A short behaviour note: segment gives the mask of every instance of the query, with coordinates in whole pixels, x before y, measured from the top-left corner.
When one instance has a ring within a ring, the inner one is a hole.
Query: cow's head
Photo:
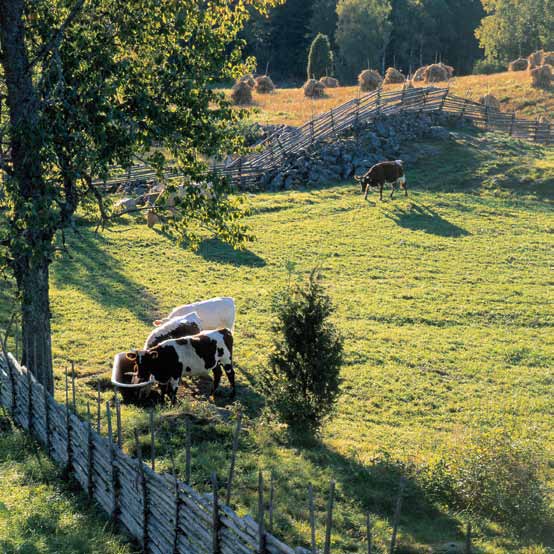
[[[158,349],[154,348],[149,350],[134,350],[125,354],[128,360],[135,362],[134,371],[133,383],[145,383],[150,381],[152,377],[156,378],[156,375],[159,371],[159,354]]]

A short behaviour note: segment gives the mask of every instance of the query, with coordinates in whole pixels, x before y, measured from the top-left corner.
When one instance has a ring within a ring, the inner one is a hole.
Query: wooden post
[[[148,553],[148,495],[147,486],[142,457],[142,453],[137,429],[134,430],[135,439],[135,443],[137,454],[137,459],[140,484],[142,491],[143,510],[142,519],[142,532],[143,530],[142,550],[143,554]]]
[[[49,394],[46,387],[42,386],[43,393],[43,397],[45,416],[45,446],[47,454],[50,455],[50,423],[49,398]]]
[[[179,483],[176,474],[175,463],[173,451],[170,446],[170,455],[172,471],[172,475],[174,480],[175,508],[174,516],[175,522],[173,542],[173,554],[179,554],[178,542],[179,534],[180,507],[179,488]]]
[[[117,444],[119,449],[123,448],[122,447],[122,437],[121,418],[121,414],[119,397],[116,392],[115,399],[116,412],[117,434]]]
[[[309,501],[309,515],[311,534],[311,548],[312,554],[317,554],[316,535],[315,512],[314,501],[313,488],[311,482],[308,487]]]
[[[369,512],[368,511],[366,518],[366,523],[367,545],[367,554],[372,554],[372,531],[371,520]]]
[[[27,376],[28,398],[28,405],[27,416],[28,430],[32,435],[32,429],[33,417],[32,412],[33,408],[32,401],[32,384],[31,371],[27,367]]]
[[[405,485],[405,479],[403,475],[400,480],[399,488],[395,511],[393,521],[393,528],[389,550],[389,554],[394,554],[395,549],[396,545],[396,541],[400,516],[403,496]]]
[[[74,363],[75,362],[71,361],[71,371],[72,393],[72,405],[73,413],[77,414],[76,405],[76,401],[75,380],[75,370]]]
[[[97,407],[96,430],[99,435],[101,432],[101,398],[100,381],[98,381],[97,384],[97,400],[96,398],[97,406]]]
[[[269,514],[269,532],[273,534],[273,525],[274,503],[274,474],[271,470],[270,479],[270,485],[269,508],[268,507]]]
[[[537,118],[535,121],[533,137],[533,142],[537,142],[538,129],[539,125],[539,121]]]
[[[93,499],[93,447],[92,432],[91,417],[90,404],[91,403],[87,402],[87,467],[87,492],[89,499]]]
[[[151,407],[149,415],[150,434],[151,440],[151,467],[154,472],[155,470],[155,439],[154,416],[154,411]]]
[[[190,484],[191,474],[191,437],[190,420],[187,415],[185,418],[185,429],[186,433],[185,438],[185,482],[188,486]]]
[[[335,137],[337,136],[336,128],[335,125],[333,112],[333,108],[332,107],[330,111],[330,115],[332,131]]]
[[[465,550],[465,554],[471,554],[472,550],[472,528],[471,523],[467,523],[466,535]]]
[[[333,511],[334,500],[335,482],[332,480],[330,483],[329,495],[327,511],[326,524],[326,528],[324,548],[324,554],[330,554],[331,546],[332,517]]]
[[[226,504],[230,505],[231,498],[232,482],[234,477],[234,473],[237,453],[239,441],[239,435],[241,430],[242,416],[242,412],[239,412],[238,414],[236,426],[235,431],[233,437],[231,460],[228,478],[226,498]]]
[[[113,496],[112,500],[113,504],[113,508],[112,517],[117,521],[120,513],[119,498],[119,476],[118,469],[115,462],[115,458],[111,411],[109,402],[106,402],[106,411],[108,431],[108,436],[110,449],[109,450],[111,473],[112,492]]]
[[[264,554],[266,551],[265,518],[265,514],[264,513],[265,509],[264,502],[264,486],[263,475],[260,469],[258,477],[258,535],[258,554]]]
[[[70,420],[69,397],[68,368],[67,365],[65,368],[65,395],[66,429],[66,436],[67,458],[67,463],[66,468],[68,472],[71,468],[72,464],[71,457],[71,424]]]
[[[219,530],[220,526],[219,515],[218,488],[217,476],[215,472],[213,472],[211,477],[212,485],[213,500],[212,505],[212,554],[219,554],[220,550],[219,537]]]
[[[515,112],[513,112],[512,115],[511,123],[510,128],[510,130],[509,133],[511,137],[513,134],[513,132],[516,116]]]

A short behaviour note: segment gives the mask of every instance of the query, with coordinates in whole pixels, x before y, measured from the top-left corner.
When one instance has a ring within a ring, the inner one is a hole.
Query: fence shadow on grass
[[[471,235],[468,231],[457,225],[450,222],[444,218],[437,212],[429,207],[422,204],[417,204],[412,202],[409,206],[395,207],[394,209],[382,210],[385,216],[395,222],[399,226],[414,231],[422,231],[426,233],[444,237],[458,238]]]
[[[74,287],[105,308],[123,308],[131,311],[142,322],[152,322],[152,313],[159,313],[159,308],[156,298],[150,294],[137,282],[128,277],[120,267],[120,262],[105,249],[109,241],[101,234],[97,234],[86,228],[79,228],[79,236],[69,241],[69,255],[52,265],[52,275],[59,289]]]

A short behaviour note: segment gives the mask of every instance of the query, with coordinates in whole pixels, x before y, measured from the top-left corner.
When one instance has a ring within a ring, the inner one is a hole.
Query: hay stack
[[[527,68],[530,70],[542,65],[543,61],[543,52],[544,51],[540,50],[530,54],[527,59],[528,63],[528,64]]]
[[[542,60],[542,64],[544,65],[548,64],[549,65],[554,66],[554,52],[544,52],[543,55]]]
[[[254,88],[256,83],[255,79],[254,78],[251,74],[248,74],[243,76],[236,82],[242,82],[246,83],[249,87]]]
[[[535,68],[531,70],[531,74],[532,86],[535,88],[540,88],[545,89],[549,88],[552,84],[553,80],[552,66],[546,64]]]
[[[323,84],[326,88],[336,88],[340,86],[338,79],[328,76],[324,76],[319,79],[319,82]]]
[[[400,71],[393,67],[389,67],[386,71],[383,83],[386,84],[399,84],[404,83],[406,79],[404,75]]]
[[[264,94],[270,93],[275,90],[275,86],[273,82],[269,76],[265,75],[261,76],[255,78],[255,89],[257,93]]]
[[[415,82],[420,82],[425,80],[425,73],[428,67],[429,66],[425,65],[417,69],[413,76],[412,80]]]
[[[252,103],[252,87],[246,81],[238,80],[232,88],[231,96],[232,100],[235,105],[248,105]]]
[[[410,90],[415,88],[412,81],[411,80],[407,80],[404,84],[403,90]]]
[[[438,64],[443,67],[447,72],[448,76],[449,79],[453,77],[455,69],[453,69],[455,68],[446,64],[440,63]]]
[[[449,77],[447,68],[441,64],[432,64],[425,69],[424,75],[424,79],[426,83],[435,83],[439,82],[448,81]]]
[[[500,104],[499,100],[493,95],[491,94],[487,94],[485,95],[480,97],[479,102],[489,108],[500,111]]]
[[[325,86],[320,82],[313,79],[308,79],[303,86],[304,94],[306,97],[315,98],[320,98],[324,96],[324,92]]]
[[[508,70],[509,71],[524,71],[528,69],[529,63],[528,59],[524,58],[519,58],[509,63]]]
[[[146,216],[148,228],[152,228],[153,227],[161,221],[159,217],[153,210],[149,210],[147,213],[147,218]]]
[[[378,71],[374,70],[366,69],[361,72],[358,77],[358,82],[360,87],[362,91],[366,92],[376,90],[382,85],[383,79]]]

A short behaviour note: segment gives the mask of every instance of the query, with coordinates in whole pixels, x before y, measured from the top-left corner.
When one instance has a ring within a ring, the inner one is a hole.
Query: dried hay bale
[[[155,225],[161,221],[159,217],[153,210],[149,210],[147,213],[147,224],[149,228],[151,228]]]
[[[313,79],[308,79],[303,86],[304,94],[306,97],[315,98],[320,98],[324,96],[324,92],[325,86],[320,82]]]
[[[252,103],[252,88],[246,81],[242,81],[238,80],[232,88],[231,96],[232,100],[235,105],[248,105]]]
[[[429,66],[425,65],[417,69],[413,76],[412,80],[415,82],[420,82],[425,80],[425,73],[427,69]]]
[[[487,94],[485,95],[480,97],[479,102],[489,108],[500,111],[500,104],[499,100],[493,95],[491,94]]]
[[[389,67],[386,71],[383,83],[386,84],[399,84],[404,83],[406,79],[404,75],[400,71],[393,67]]]
[[[246,74],[236,81],[238,82],[242,82],[246,83],[249,87],[254,88],[256,83],[256,82],[254,78],[251,74]]]
[[[448,76],[449,79],[453,77],[455,69],[453,67],[443,63],[439,63],[439,65],[443,67],[447,72]]]
[[[535,68],[531,70],[531,77],[532,83],[531,83],[534,88],[540,88],[545,89],[549,88],[552,84],[553,79],[552,66],[546,64]]]
[[[264,75],[255,78],[255,89],[257,93],[264,94],[270,93],[275,90],[275,86],[273,82],[269,76]]]
[[[366,69],[361,72],[358,77],[358,82],[360,87],[362,91],[366,92],[376,90],[382,85],[383,79],[378,71],[374,70]]]
[[[528,69],[529,63],[528,59],[524,58],[519,58],[509,63],[508,67],[508,71],[524,71]]]
[[[340,86],[338,79],[328,76],[324,76],[319,79],[319,82],[323,84],[326,88],[336,88]]]
[[[448,71],[442,64],[432,64],[427,67],[424,73],[424,79],[426,83],[435,83],[439,82],[448,81],[449,78]]]
[[[543,57],[544,51],[540,50],[530,54],[527,58],[528,63],[527,68],[530,70],[542,65],[543,61]]]
[[[410,90],[415,88],[412,81],[410,80],[406,80],[404,84],[403,90]]]
[[[548,64],[549,65],[554,66],[554,52],[544,52],[543,55],[542,60],[542,64],[544,65]]]

